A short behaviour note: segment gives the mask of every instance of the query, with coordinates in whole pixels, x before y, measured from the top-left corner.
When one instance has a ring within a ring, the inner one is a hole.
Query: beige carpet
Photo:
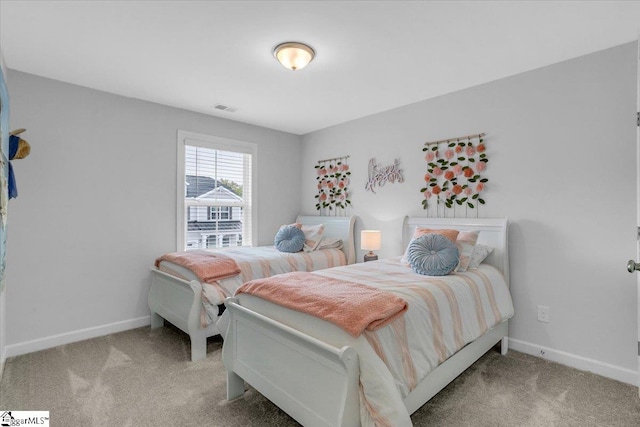
[[[8,359],[0,386],[0,410],[49,410],[52,426],[292,426],[299,425],[251,388],[243,397],[230,403],[225,400],[225,375],[221,359],[221,340],[209,339],[207,360],[190,363],[188,337],[170,326],[152,331],[146,327]],[[415,426],[640,426],[640,401],[637,388],[512,351],[503,357],[497,351],[490,351],[411,417]]]

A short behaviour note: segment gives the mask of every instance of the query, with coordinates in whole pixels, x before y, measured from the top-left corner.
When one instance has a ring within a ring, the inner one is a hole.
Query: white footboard
[[[152,282],[148,297],[148,302],[151,313],[151,328],[162,327],[164,319],[189,335],[191,343],[191,360],[194,361],[206,358],[206,338],[220,333],[214,323],[205,328],[201,327],[200,318],[202,285],[196,281],[186,281],[167,274],[155,268],[152,268]]]
[[[229,400],[241,396],[244,392],[244,380],[299,422],[306,426],[360,426],[359,401],[359,365],[357,352],[349,346],[338,349],[280,323],[240,306],[236,298],[228,298],[225,303],[230,313],[230,323],[223,349],[223,360],[227,373]]]
[[[336,348],[288,326],[241,306],[236,298],[229,298],[225,301],[230,319],[229,327],[223,348],[223,360],[227,373],[227,394],[229,400],[239,397],[245,392],[245,381],[303,425],[308,426],[360,426],[359,373],[358,353],[351,347]],[[508,321],[503,321],[452,356],[426,376],[403,401],[409,414],[413,413],[496,344],[500,343],[503,356],[507,351]]]

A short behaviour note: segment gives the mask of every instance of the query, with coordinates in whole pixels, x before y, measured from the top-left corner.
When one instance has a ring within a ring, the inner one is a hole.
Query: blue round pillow
[[[457,265],[459,261],[459,254],[458,249],[455,244],[449,239],[439,234],[426,234],[413,240],[408,249],[408,261],[415,272],[419,274],[431,276],[443,276],[449,274]]]
[[[292,225],[288,225],[281,228],[277,233],[274,239],[274,244],[277,249],[282,252],[293,253],[300,252],[303,248],[305,240],[305,236],[302,230]]]

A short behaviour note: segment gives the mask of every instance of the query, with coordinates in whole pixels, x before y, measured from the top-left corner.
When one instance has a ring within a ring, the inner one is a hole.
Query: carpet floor
[[[188,336],[173,328],[165,326],[159,329],[140,328],[7,359],[0,385],[0,410],[39,410],[50,411],[51,426],[243,426],[298,426],[296,422],[251,387],[243,397],[231,402],[226,401],[226,378],[221,359],[222,341],[214,337],[208,340],[206,361],[191,362]],[[503,356],[493,349],[411,416],[415,426],[640,426],[640,401],[637,388],[612,380],[513,351]]]

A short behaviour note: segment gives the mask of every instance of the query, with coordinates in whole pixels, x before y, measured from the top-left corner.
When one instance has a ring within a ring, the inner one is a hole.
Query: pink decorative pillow
[[[412,240],[423,235],[428,234],[438,234],[442,235],[450,240],[455,243],[458,237],[459,231],[454,229],[433,229],[417,227],[412,238]]]
[[[459,255],[460,260],[458,265],[455,270],[457,272],[463,272],[467,271],[471,257],[479,235],[479,231],[471,231],[467,232],[463,231],[457,235],[456,246],[458,247]]]

